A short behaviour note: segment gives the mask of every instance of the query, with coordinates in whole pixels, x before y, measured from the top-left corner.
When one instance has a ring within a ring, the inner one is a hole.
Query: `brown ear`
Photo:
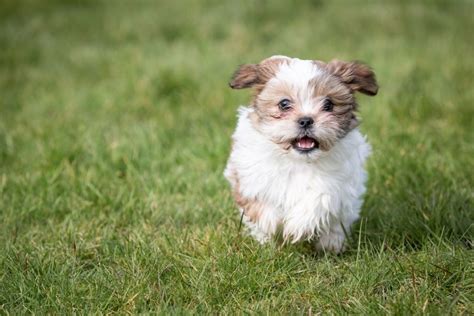
[[[232,77],[231,81],[229,82],[229,86],[233,89],[239,89],[248,88],[254,85],[258,82],[258,65],[252,64],[246,64],[240,66],[235,72]]]
[[[339,77],[353,92],[356,91],[372,96],[376,95],[378,91],[378,85],[376,81],[375,75],[371,68],[363,63],[357,62],[349,62],[334,60],[327,64],[328,70],[333,74]]]

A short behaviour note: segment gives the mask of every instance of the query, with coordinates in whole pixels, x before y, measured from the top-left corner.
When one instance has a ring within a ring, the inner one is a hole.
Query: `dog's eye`
[[[334,109],[333,108],[334,105],[330,99],[326,99],[323,104],[322,109],[325,111],[330,112]]]
[[[280,110],[285,111],[289,111],[287,110],[291,109],[291,101],[287,99],[285,99],[281,100],[278,104],[278,105],[280,109]]]

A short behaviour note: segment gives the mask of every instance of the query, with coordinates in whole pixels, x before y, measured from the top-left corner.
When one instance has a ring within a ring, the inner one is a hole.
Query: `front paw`
[[[335,254],[339,254],[345,251],[346,250],[345,235],[343,234],[332,233],[330,234],[324,235],[320,236],[320,237],[315,246],[317,251],[324,252],[330,252]]]

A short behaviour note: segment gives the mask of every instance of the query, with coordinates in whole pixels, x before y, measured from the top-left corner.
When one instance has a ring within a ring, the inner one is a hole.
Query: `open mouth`
[[[309,152],[315,149],[319,148],[319,142],[315,139],[307,136],[303,136],[303,137],[295,139],[293,143],[293,148],[301,152]]]

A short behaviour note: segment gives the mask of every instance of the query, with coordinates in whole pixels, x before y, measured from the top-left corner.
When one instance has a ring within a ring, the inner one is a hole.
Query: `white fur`
[[[313,98],[311,89],[307,89],[309,81],[325,73],[315,64],[309,60],[303,60],[296,58],[291,58],[285,57],[290,62],[281,65],[275,77],[268,82],[268,86],[276,82],[282,81],[287,83],[298,96],[299,99],[302,104],[303,112],[306,113],[310,113],[313,109],[313,104],[310,100]],[[282,58],[282,55],[277,57]]]
[[[286,152],[254,128],[249,119],[249,114],[254,110],[249,107],[240,107],[237,128],[233,135],[234,146],[224,174],[234,188],[234,175],[238,176],[240,194],[244,197],[257,199],[265,204],[265,209],[255,224],[244,216],[245,222],[253,236],[263,244],[281,230],[285,239],[294,242],[318,238],[317,248],[337,252],[343,251],[345,234],[349,231],[351,224],[358,219],[365,187],[366,173],[364,169],[364,163],[370,152],[370,146],[357,128],[339,140],[327,153],[316,148],[316,154],[304,155],[292,149]],[[298,83],[297,77],[290,80]],[[311,68],[302,66],[301,70]]]

